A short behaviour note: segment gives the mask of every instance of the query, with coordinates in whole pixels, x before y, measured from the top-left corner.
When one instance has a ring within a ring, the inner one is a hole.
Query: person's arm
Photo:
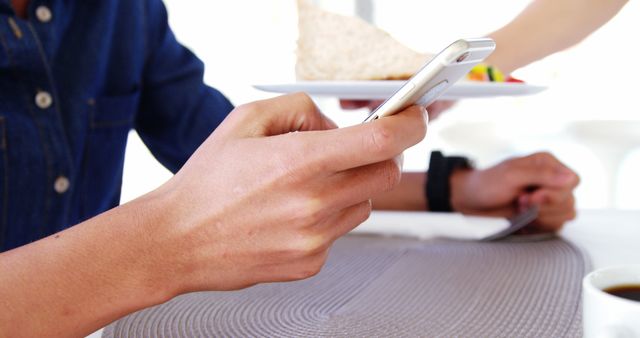
[[[0,254],[0,337],[62,337],[86,335],[126,314],[191,291],[240,289],[257,283],[303,279],[316,274],[323,265],[332,242],[364,221],[371,211],[371,197],[393,187],[400,179],[400,167],[395,158],[407,148],[423,140],[426,130],[426,112],[416,106],[396,115],[365,124],[339,129],[321,114],[307,95],[294,94],[237,107],[194,154],[173,178],[155,191],[64,231],[28,245]]]
[[[496,41],[497,48],[494,53],[487,58],[486,63],[497,67],[506,74],[549,55],[563,50],[576,44],[613,18],[627,2],[627,0],[535,0],[521,13],[507,25],[488,35]]]
[[[374,197],[372,201],[373,208],[378,210],[417,211],[423,211],[428,210],[428,202],[425,193],[425,187],[427,180],[427,175],[423,172],[404,172],[398,185],[392,190]]]
[[[164,230],[168,224],[171,206],[161,194],[153,193],[112,210],[74,227],[25,246],[0,254],[0,337],[48,337],[85,336],[115,319],[138,309],[167,301],[176,291],[178,281],[167,278],[171,269],[171,258],[164,259],[159,254],[174,244],[163,242],[153,234]],[[166,272],[161,268],[166,264]]]
[[[189,157],[208,136],[224,119],[234,107],[230,101],[219,91],[206,85],[203,80],[205,66],[193,53],[178,42],[168,24],[167,12],[162,0],[143,0],[146,4],[146,47],[147,51],[139,111],[135,123],[135,128],[145,144],[159,161],[172,172],[177,172]],[[220,46],[221,53],[228,51],[229,46]]]
[[[573,219],[576,213],[573,192],[579,182],[579,176],[551,155],[546,153],[538,153],[529,156],[507,160],[488,169],[463,169],[454,171],[450,178],[451,196],[451,204],[454,211],[475,215],[510,217],[533,204],[539,207],[539,216],[535,224],[540,228],[546,230],[557,230],[567,221]],[[404,173],[400,183],[392,190],[376,196],[373,201],[373,209],[390,210],[410,210],[414,211],[429,210],[428,201],[425,195],[425,186],[427,179],[425,173]]]

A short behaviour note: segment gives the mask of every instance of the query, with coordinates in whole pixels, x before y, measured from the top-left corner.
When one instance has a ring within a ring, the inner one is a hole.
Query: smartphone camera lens
[[[469,55],[469,53],[467,52],[463,54],[456,59],[456,62],[459,63],[465,60],[466,60]]]

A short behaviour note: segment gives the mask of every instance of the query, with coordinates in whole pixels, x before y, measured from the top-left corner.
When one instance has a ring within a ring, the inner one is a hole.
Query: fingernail
[[[426,108],[421,106],[421,110],[426,123],[428,124],[430,119],[429,113],[428,112]]]
[[[395,157],[394,160],[398,166],[401,172],[403,169],[404,159],[404,155],[402,152],[401,154]]]

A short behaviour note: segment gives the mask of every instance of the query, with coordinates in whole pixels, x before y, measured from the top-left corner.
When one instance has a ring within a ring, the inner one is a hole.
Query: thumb
[[[252,137],[271,136],[289,133],[289,132],[333,129],[337,128],[336,124],[321,113],[311,98],[307,95],[303,93],[295,93],[250,103],[238,107],[229,117],[229,125],[225,127],[226,131],[231,133],[238,137]]]

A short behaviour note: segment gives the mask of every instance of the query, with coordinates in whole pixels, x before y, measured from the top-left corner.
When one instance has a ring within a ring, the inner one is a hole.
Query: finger
[[[557,215],[566,214],[575,216],[576,212],[575,205],[575,197],[571,196],[564,201],[555,204],[543,205],[540,209],[540,215],[551,215],[549,216]]]
[[[263,267],[259,270],[255,272],[255,278],[261,282],[285,282],[306,279],[314,276],[320,272],[325,263],[329,253],[328,249],[325,249],[312,256],[306,256],[299,259],[283,263],[269,264]]]
[[[257,101],[243,105],[237,108],[238,113],[234,115],[235,120],[233,124],[237,129],[236,135],[243,137],[268,136],[283,134],[295,131],[302,131],[335,129],[337,126],[332,121],[322,114],[313,101],[309,96],[303,93],[296,93],[281,96],[265,100]]]
[[[566,199],[558,199],[551,203],[545,203],[539,204],[539,215],[534,223],[537,229],[548,231],[555,231],[561,228],[563,224],[570,220],[576,219],[575,199],[573,195],[569,195]],[[530,201],[530,205],[537,204]],[[521,198],[521,202],[527,199]]]
[[[556,212],[568,210],[573,210],[575,207],[575,198],[572,191],[557,191],[545,189],[541,189],[533,192],[521,195],[518,200],[520,208],[528,208],[534,205],[538,207],[541,212]]]
[[[575,212],[566,211],[556,214],[544,214],[540,216],[535,220],[533,224],[536,229],[544,231],[557,231],[561,229],[563,225],[572,220],[575,219]]]
[[[579,181],[577,174],[565,166],[554,157],[547,153],[538,153],[529,156],[510,160],[500,164],[504,171],[505,181],[513,188],[518,190],[527,188],[531,186],[572,189],[578,185]]]
[[[541,189],[538,189],[529,194],[530,195],[528,200],[529,204],[541,206],[550,206],[563,205],[564,202],[573,198],[573,190],[567,189],[550,189],[545,188]]]
[[[401,177],[401,165],[402,157],[397,157],[393,159],[337,173],[327,179],[328,181],[323,182],[323,190],[320,194],[322,198],[329,206],[329,208],[341,208],[346,205],[352,205],[361,201],[367,200],[380,193],[392,190],[399,182]]]
[[[320,171],[336,172],[379,162],[392,158],[400,154],[407,148],[421,141],[425,136],[427,124],[426,115],[424,108],[413,106],[400,113],[371,122],[350,127],[320,132],[301,133],[304,142],[297,142],[298,149],[296,154],[304,157],[308,164]]]
[[[547,209],[540,212],[538,219],[543,220],[562,219],[562,221],[566,221],[575,219],[576,215],[576,211],[574,207],[568,205],[563,208]]]
[[[371,200],[367,200],[346,208],[337,214],[328,219],[319,226],[322,227],[329,245],[331,245],[335,240],[349,232],[359,225],[366,221],[369,218],[372,208]]]
[[[370,200],[366,200],[345,208],[330,216],[322,222],[315,224],[303,236],[293,240],[299,242],[296,244],[288,243],[297,253],[290,261],[269,263],[255,273],[262,274],[255,277],[263,282],[298,280],[311,277],[319,272],[326,259],[330,247],[336,239],[349,232],[368,219],[372,208]]]

